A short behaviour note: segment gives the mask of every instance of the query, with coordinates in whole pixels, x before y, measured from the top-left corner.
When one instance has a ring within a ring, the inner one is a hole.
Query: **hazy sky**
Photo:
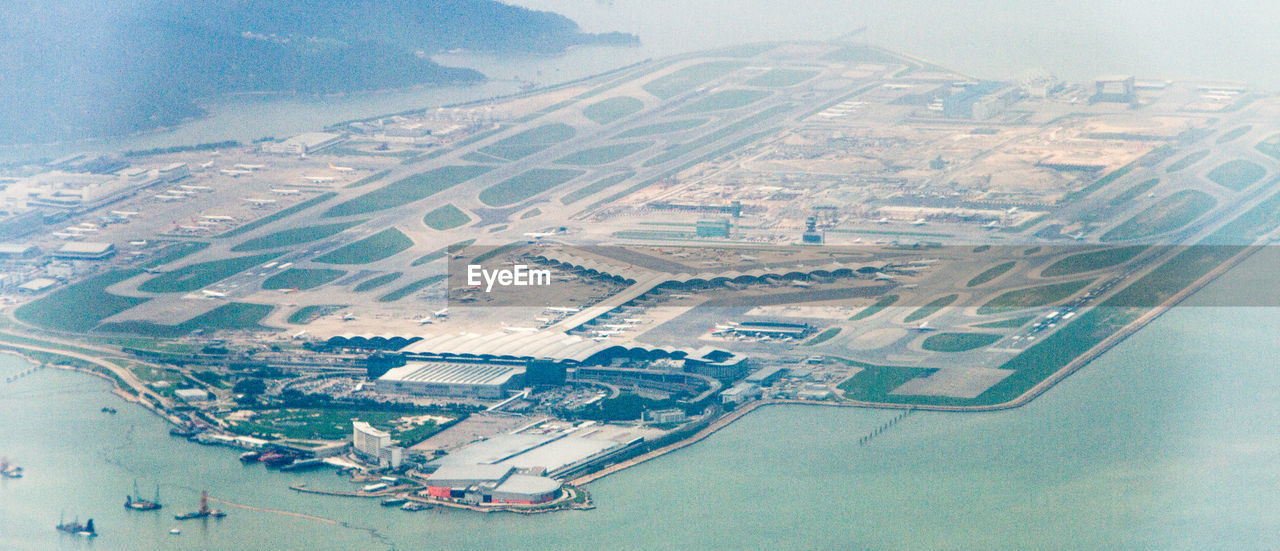
[[[997,0],[940,1],[900,0],[519,0],[507,0],[518,5],[561,12],[581,24],[588,31],[617,30],[635,32],[659,55],[746,41],[829,38],[867,24],[866,39],[968,72],[996,78],[1014,76],[1030,68],[1043,68],[1068,79],[1087,79],[1102,73],[1134,73],[1147,78],[1209,78],[1246,80],[1260,86],[1280,90],[1280,2],[1214,2],[1178,0],[1085,0],[1071,1]]]

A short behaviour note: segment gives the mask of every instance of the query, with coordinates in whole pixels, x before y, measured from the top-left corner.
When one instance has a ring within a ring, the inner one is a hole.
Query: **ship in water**
[[[176,515],[173,517],[177,520],[187,520],[201,518],[221,518],[226,516],[226,513],[217,509],[210,509],[208,506],[207,492],[202,491],[200,502],[200,506],[197,511]]]
[[[80,524],[78,518],[69,522],[60,521],[56,528],[58,531],[73,535],[92,538],[98,535],[95,528],[93,519],[91,518],[84,524]]]
[[[148,500],[142,497],[138,490],[137,482],[135,479],[134,484],[134,490],[132,494],[126,496],[125,508],[131,510],[144,511],[159,510],[162,506],[159,500],[159,491],[157,485],[154,499]]]
[[[250,463],[258,461],[261,453],[257,451],[250,451],[242,453],[239,457],[239,460],[243,463]]]
[[[7,459],[0,459],[0,477],[15,479],[22,478],[24,473],[23,468],[20,466],[10,464]]]

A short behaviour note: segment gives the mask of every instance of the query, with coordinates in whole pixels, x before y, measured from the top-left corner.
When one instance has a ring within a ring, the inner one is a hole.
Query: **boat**
[[[22,467],[20,466],[10,464],[6,459],[0,459],[0,477],[15,479],[22,478],[24,472]]]
[[[56,527],[57,530],[64,533],[85,537],[95,537],[98,535],[95,528],[93,519],[91,518],[84,524],[79,524],[78,519],[68,522],[60,522]]]
[[[320,467],[325,465],[323,459],[315,458],[309,459],[298,459],[282,467],[281,466],[281,471],[289,471],[309,469]]]
[[[210,509],[208,506],[207,492],[202,491],[199,510],[193,512],[185,513],[174,516],[175,520],[186,520],[211,517],[216,518],[226,517],[226,513],[217,509]]]
[[[290,455],[285,454],[275,451],[262,453],[259,457],[259,461],[265,465],[275,467],[283,466],[293,462],[294,458]]]
[[[381,505],[385,507],[399,506],[403,505],[409,501],[405,498],[399,497],[391,497],[381,501]]]
[[[189,438],[200,432],[194,425],[185,425],[181,427],[172,427],[169,432],[170,435],[180,437]]]
[[[104,407],[100,409],[103,413],[116,414],[118,413],[118,410],[114,408],[110,407]]]
[[[239,460],[243,463],[250,463],[258,461],[260,457],[261,453],[257,451],[251,451],[243,453],[239,456]]]
[[[152,500],[147,500],[139,495],[136,479],[134,485],[134,490],[132,494],[126,496],[125,508],[131,510],[144,511],[159,510],[162,506],[159,500],[159,492],[157,484],[155,498]]]
[[[172,528],[169,532],[169,534],[174,535],[178,535],[182,534],[180,529],[175,527],[176,528]]]
[[[400,506],[401,510],[411,512],[418,511],[428,508],[421,503],[414,501],[409,501]]]

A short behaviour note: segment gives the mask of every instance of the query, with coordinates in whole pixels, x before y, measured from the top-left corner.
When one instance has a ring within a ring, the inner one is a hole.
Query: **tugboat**
[[[78,518],[70,522],[61,522],[55,527],[58,531],[69,534],[79,536],[92,538],[98,535],[95,528],[93,519],[91,518],[84,524],[79,524]]]
[[[187,520],[199,518],[209,518],[207,517],[220,518],[225,517],[226,513],[217,509],[209,509],[208,504],[207,492],[202,491],[199,509],[197,511],[176,515],[174,520]]]
[[[409,501],[400,506],[401,510],[410,512],[414,512],[422,510],[428,508],[421,503],[414,501]]]
[[[152,500],[147,500],[141,497],[137,487],[137,482],[135,479],[133,494],[126,496],[125,508],[131,510],[144,511],[159,510],[162,506],[159,500],[159,493],[157,484],[155,498]]]
[[[239,460],[243,463],[250,463],[258,461],[261,453],[257,451],[250,451],[242,453],[239,457]]]
[[[117,409],[116,409],[112,407],[104,407],[100,409],[104,413],[112,414],[113,415],[118,413]]]

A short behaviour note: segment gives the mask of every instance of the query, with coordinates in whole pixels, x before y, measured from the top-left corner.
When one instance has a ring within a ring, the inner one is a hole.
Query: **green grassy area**
[[[346,308],[348,305],[312,305],[301,307],[287,318],[287,323],[298,325],[304,325],[308,324],[322,316]]]
[[[1034,320],[1037,316],[1023,316],[983,323],[973,325],[977,328],[992,329],[1019,328]]]
[[[471,217],[461,210],[451,204],[446,204],[433,210],[425,215],[422,222],[427,226],[433,229],[442,231],[452,229],[471,222]]]
[[[448,278],[446,274],[438,274],[425,278],[419,279],[382,296],[377,299],[380,302],[392,302],[397,301],[423,288]]]
[[[317,269],[291,268],[275,274],[263,281],[262,288],[266,290],[294,289],[305,290],[315,288],[333,281],[346,274],[346,271],[331,269]]]
[[[643,101],[632,97],[614,97],[594,103],[583,109],[583,114],[589,119],[599,124],[608,124],[622,118],[640,111],[643,107]]]
[[[397,229],[393,227],[339,248],[315,259],[317,263],[349,265],[354,264],[364,264],[384,259],[407,249],[413,245],[412,240]]]
[[[353,221],[307,226],[284,230],[246,241],[231,248],[233,252],[249,252],[291,246],[323,239],[341,232],[351,227],[364,222],[366,220],[353,220]]]
[[[849,320],[856,321],[868,318],[876,314],[897,302],[899,295],[886,295],[879,298],[876,302],[853,315]]]
[[[505,160],[517,160],[543,150],[554,145],[568,140],[576,134],[575,128],[562,123],[554,123],[533,128],[501,140],[478,150],[482,153]]]
[[[888,398],[892,390],[913,379],[929,375],[938,369],[900,366],[879,366],[859,362],[845,361],[863,369],[849,379],[839,385],[839,389],[843,391],[846,398],[854,400],[867,401],[895,401]]]
[[[262,226],[276,221],[292,215],[333,198],[338,194],[330,191],[322,194],[288,208],[266,216],[219,235],[215,237],[222,238],[227,238],[237,236],[255,229]]]
[[[1008,261],[991,267],[976,276],[967,282],[966,287],[974,287],[986,283],[1007,272],[1015,266],[1016,262]]]
[[[163,254],[137,266],[145,269],[154,268],[180,259],[210,247],[210,242],[198,241],[174,241],[165,246]]]
[[[1280,133],[1269,136],[1255,145],[1255,149],[1264,154],[1276,159],[1280,160]]]
[[[1207,194],[1194,190],[1182,190],[1166,197],[1123,223],[1103,234],[1101,241],[1113,241],[1143,238],[1168,232],[1184,227],[1214,207],[1217,201]]]
[[[1161,181],[1157,178],[1151,178],[1134,185],[1116,196],[1108,202],[1108,206],[1115,207],[1120,206],[1133,200],[1155,187]]]
[[[499,164],[507,162],[507,160],[482,153],[478,151],[474,151],[459,157],[463,160],[481,164]]]
[[[1217,144],[1224,144],[1235,140],[1252,130],[1252,125],[1242,125],[1244,126],[1237,127],[1221,135],[1216,141]]]
[[[1139,161],[1135,160],[1109,173],[1083,188],[1066,194],[1059,202],[1061,204],[1070,204],[1099,190],[1126,175],[1138,166]]]
[[[101,320],[143,303],[150,299],[109,294],[105,288],[142,273],[135,269],[110,271],[58,289],[41,298],[20,307],[14,312],[14,316],[21,321],[53,330],[76,332],[86,332],[98,324]]]
[[[863,45],[849,45],[821,56],[823,60],[854,64],[870,63],[877,64],[907,64],[904,60],[894,55],[871,46]]]
[[[1023,251],[1024,256],[1030,256],[1035,254],[1041,251],[1041,247],[1037,246],[1033,247],[1027,249]]]
[[[804,346],[812,346],[824,343],[830,340],[839,334],[841,331],[841,327],[832,327],[826,329],[803,343],[801,344]]]
[[[707,123],[709,119],[699,118],[692,118],[649,124],[632,128],[616,135],[614,138],[623,139],[665,134],[676,132],[698,127]]]
[[[328,217],[346,216],[378,211],[395,207],[421,200],[488,172],[492,167],[474,166],[446,166],[407,177],[337,205],[327,210],[323,216]]]
[[[653,145],[654,141],[638,141],[634,142],[616,144],[581,150],[568,155],[556,161],[557,164],[561,164],[581,166],[595,166],[614,162],[639,152]]]
[[[644,84],[642,88],[660,99],[665,100],[680,94],[690,91],[711,81],[726,75],[744,66],[746,62],[736,61],[711,61],[683,68]]]
[[[410,446],[441,430],[434,421],[429,420],[420,425],[401,421],[418,415],[412,413],[329,408],[290,408],[285,409],[261,411],[249,421],[231,422],[230,430],[236,434],[271,436],[293,439],[314,440],[338,440],[351,437],[352,421],[364,421],[379,429],[390,432],[393,440],[404,446]]]
[[[513,251],[523,245],[523,242],[517,241],[490,248],[476,255],[471,261],[471,263],[478,264],[482,263],[488,260]]]
[[[478,198],[487,205],[497,207],[514,204],[562,184],[582,174],[582,170],[564,169],[532,169],[494,185],[480,192]]]
[[[229,258],[188,265],[170,272],[164,273],[142,283],[137,289],[145,292],[166,293],[191,292],[207,286],[277,257],[282,253],[267,253],[263,254]]]
[[[354,292],[365,292],[380,287],[398,279],[403,275],[401,272],[392,272],[373,277],[363,281],[354,287]]]
[[[1211,170],[1207,175],[1210,180],[1229,189],[1236,191],[1242,191],[1266,175],[1266,169],[1250,160],[1236,159],[1219,165]]]
[[[343,187],[352,188],[359,187],[379,181],[389,175],[391,171],[388,169],[384,169],[369,175]]]
[[[772,93],[764,90],[733,89],[718,91],[687,104],[675,113],[680,114],[694,114],[735,109],[754,103],[768,97]]]
[[[1080,280],[1018,289],[1005,292],[992,299],[978,308],[977,313],[981,315],[995,314],[1018,309],[1048,306],[1063,300],[1073,295],[1093,282],[1093,278]]]
[[[113,333],[124,333],[161,338],[174,338],[183,336],[197,330],[208,332],[222,330],[250,330],[265,329],[258,322],[270,313],[273,307],[269,305],[231,302],[177,325],[165,325],[140,321],[131,321],[101,324],[95,330],[96,332]]]
[[[921,347],[926,350],[938,352],[964,352],[988,346],[1001,338],[1000,334],[964,332],[948,332],[931,335],[921,343]]]
[[[904,318],[904,323],[909,323],[920,320],[932,315],[938,311],[954,302],[958,298],[958,294],[950,294],[935,299],[924,306],[920,307]]]
[[[795,85],[810,79],[817,75],[819,71],[813,70],[779,69],[772,69],[767,72],[748,80],[745,84],[751,86],[774,88],[783,88]]]
[[[523,220],[535,217],[541,215],[542,211],[538,208],[534,208],[521,214],[520,219]]]
[[[1210,150],[1206,149],[1193,152],[1186,155],[1169,165],[1166,169],[1166,173],[1173,173],[1178,172],[1204,159],[1210,154]]]
[[[1075,254],[1064,258],[1045,268],[1040,274],[1044,277],[1052,277],[1077,274],[1119,265],[1127,262],[1145,250],[1147,246],[1127,246]]]
[[[419,266],[445,257],[446,254],[454,254],[463,250],[475,242],[475,239],[470,239],[461,241],[427,254],[414,260],[410,266]]]

